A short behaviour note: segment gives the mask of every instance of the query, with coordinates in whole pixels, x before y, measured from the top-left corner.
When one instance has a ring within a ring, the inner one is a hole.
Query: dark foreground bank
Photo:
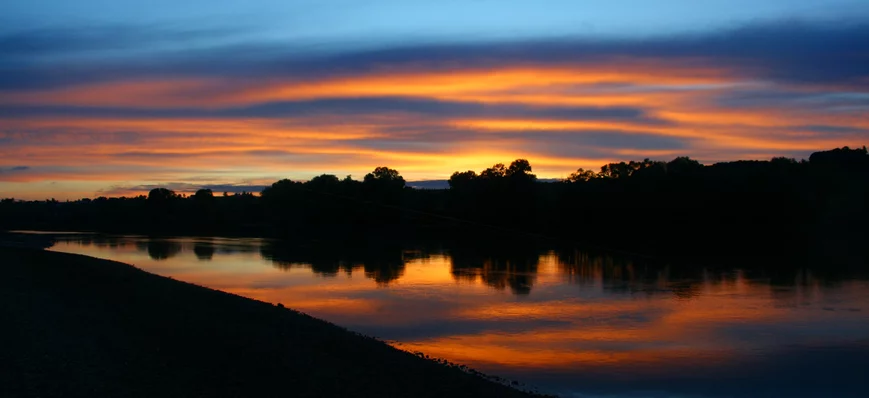
[[[358,397],[441,397],[445,396],[488,397],[520,397],[526,394],[468,373],[394,349],[388,345],[294,311],[146,273],[129,265],[83,256],[19,248],[0,248],[0,307],[2,355],[0,362],[0,397],[103,396],[128,397],[206,396],[247,397],[263,396]]]

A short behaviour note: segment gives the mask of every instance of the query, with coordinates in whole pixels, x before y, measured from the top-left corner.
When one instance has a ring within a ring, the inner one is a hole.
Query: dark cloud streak
[[[138,79],[173,76],[309,79],[317,76],[353,74],[380,69],[385,65],[395,68],[423,68],[439,70],[462,68],[487,68],[507,65],[578,64],[622,57],[681,60],[731,68],[746,75],[800,84],[838,84],[866,88],[869,84],[869,21],[844,23],[835,26],[790,22],[752,25],[733,30],[641,40],[588,40],[570,39],[460,45],[423,45],[350,52],[305,51],[302,47],[276,43],[253,43],[169,52],[144,58],[133,57],[119,61],[100,61],[74,63],[60,70],[53,64],[29,63],[25,66],[0,68],[0,90],[61,86],[121,79]],[[23,32],[0,38],[0,58],[24,54],[65,54],[69,49],[112,48],[132,42],[148,45],[176,37],[199,37],[203,32],[189,31],[136,34],[120,28],[119,38],[107,39],[105,35],[77,29],[65,32],[61,40],[53,41],[59,33]]]
[[[29,170],[31,168],[28,166],[13,166],[15,167],[4,168],[0,168],[0,173],[5,173],[20,172]]]
[[[436,117],[517,118],[530,118],[572,120],[612,120],[629,121],[649,125],[666,125],[666,121],[647,116],[643,109],[632,107],[602,107],[538,106],[519,104],[486,104],[475,102],[447,101],[402,97],[372,97],[368,98],[344,98],[297,101],[275,102],[242,107],[227,108],[215,110],[182,108],[146,109],[65,106],[0,106],[0,117],[55,116],[100,117],[186,118],[232,118],[245,117],[268,118],[287,118],[317,116],[360,116],[372,114],[399,113]]]

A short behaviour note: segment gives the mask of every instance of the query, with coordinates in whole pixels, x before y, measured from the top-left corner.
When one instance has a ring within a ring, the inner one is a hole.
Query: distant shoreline
[[[869,212],[869,149],[846,147],[812,153],[808,160],[775,157],[767,161],[735,161],[705,165],[684,155],[667,162],[648,159],[604,164],[599,171],[579,169],[561,182],[540,183],[527,159],[517,159],[508,165],[499,163],[478,173],[472,170],[454,172],[448,181],[449,189],[412,189],[397,170],[379,166],[360,181],[324,173],[305,182],[282,179],[264,188],[261,193],[220,194],[203,187],[191,195],[156,186],[146,194],[133,197],[98,197],[65,202],[0,199],[0,230],[70,230],[144,234],[151,236],[254,236],[300,241],[378,242],[385,240],[435,239],[541,241],[654,258],[717,257],[788,257],[787,261],[799,261],[810,256],[821,260],[845,251],[848,259],[861,257],[860,244],[866,240]]]
[[[4,277],[0,281],[0,290],[8,297],[0,302],[0,314],[6,322],[0,334],[12,350],[0,365],[0,395],[13,397],[88,396],[273,396],[277,395],[334,397],[431,396],[517,397],[530,395],[454,366],[441,364],[397,349],[377,340],[288,309],[148,273],[126,264],[84,256],[26,248],[0,247]]]

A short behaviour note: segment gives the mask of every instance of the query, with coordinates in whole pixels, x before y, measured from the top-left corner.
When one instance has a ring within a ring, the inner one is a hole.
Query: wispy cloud
[[[0,38],[0,45],[15,62],[0,63],[0,181],[23,183],[70,179],[106,182],[105,195],[143,190],[164,181],[183,191],[266,176],[303,179],[326,172],[360,176],[383,163],[399,169],[408,179],[439,179],[454,171],[481,168],[520,157],[529,158],[541,177],[561,177],[578,167],[594,168],[605,162],[629,158],[693,156],[705,162],[784,155],[805,158],[811,151],[845,145],[860,146],[869,138],[869,23],[844,23],[837,26],[793,23],[775,23],[717,32],[635,40],[568,39],[467,44],[426,44],[350,52],[289,50],[276,43],[252,42],[227,46],[207,39],[208,31],[120,30],[117,38],[108,38],[104,31],[26,31]],[[112,57],[88,57],[88,53],[114,50],[135,41],[152,51],[146,57],[131,51]],[[163,45],[176,39],[199,42],[187,51],[176,51]],[[69,59],[63,71],[47,59]],[[12,170],[19,164],[27,164],[31,170]],[[53,44],[50,39],[59,35],[69,36]],[[193,176],[208,177],[194,183]]]
[[[259,79],[283,78],[301,81],[328,76],[358,75],[364,73],[423,69],[433,71],[464,69],[492,69],[506,65],[575,64],[609,62],[619,58],[655,60],[676,60],[694,65],[721,66],[749,76],[801,84],[859,84],[866,88],[866,60],[864,55],[869,49],[869,21],[857,21],[834,24],[803,23],[792,21],[749,25],[732,30],[678,35],[644,40],[632,39],[552,39],[453,45],[445,44],[413,45],[356,51],[323,52],[280,43],[252,42],[229,45],[213,45],[139,57],[134,54],[117,59],[82,60],[57,71],[52,62],[30,62],[25,66],[7,62],[0,88],[52,87],[111,81],[164,79],[168,77],[245,77]],[[112,27],[103,28],[33,31],[23,31],[0,38],[0,46],[7,55],[34,51],[59,57],[74,49],[129,47],[131,42],[159,49],[154,43],[185,38],[212,37],[215,32],[208,30],[201,31]]]
[[[30,169],[30,167],[26,166],[13,166],[15,167],[4,168],[0,168],[0,173],[9,173],[16,172],[25,171]]]

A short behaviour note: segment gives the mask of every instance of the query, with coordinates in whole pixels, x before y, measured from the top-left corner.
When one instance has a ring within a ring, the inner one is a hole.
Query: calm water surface
[[[185,238],[155,240],[142,237],[108,237],[92,235],[58,235],[51,250],[82,254],[129,263],[153,273],[273,303],[280,303],[359,332],[379,337],[405,350],[419,351],[565,396],[663,397],[786,396],[869,396],[869,281],[852,271],[822,272],[804,268],[721,268],[650,266],[614,257],[580,252],[514,248],[494,252],[469,248],[423,248],[393,247],[380,250],[313,249],[257,239]]]

